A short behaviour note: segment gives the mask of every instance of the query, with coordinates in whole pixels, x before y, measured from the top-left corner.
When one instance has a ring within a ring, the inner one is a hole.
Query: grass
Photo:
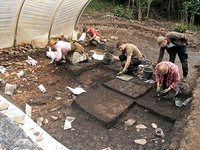
[[[91,15],[98,14],[105,14],[109,12],[113,12],[114,8],[114,7],[111,2],[109,2],[106,0],[91,0],[91,1],[87,7],[84,12],[86,14],[93,14]]]

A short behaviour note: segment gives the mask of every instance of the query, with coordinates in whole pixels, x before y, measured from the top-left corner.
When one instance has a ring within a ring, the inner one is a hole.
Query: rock
[[[15,123],[23,125],[24,123],[24,116],[15,116],[14,115],[13,120]]]
[[[0,83],[5,84],[6,84],[6,81],[2,79],[0,79]]]
[[[138,129],[146,129],[148,127],[144,126],[146,125],[140,124],[135,127]]]
[[[33,49],[37,49],[37,45],[35,41],[33,39],[31,42],[31,45]]]
[[[59,97],[55,97],[56,100],[61,100],[63,98]]]
[[[105,148],[102,150],[113,150],[109,147]]]
[[[146,139],[137,139],[133,141],[137,144],[144,145],[147,143]]]
[[[154,123],[152,123],[151,125],[155,130],[157,127],[158,126]]]
[[[8,109],[9,105],[10,104],[4,103],[0,103],[0,111]]]
[[[9,150],[6,146],[0,143],[0,150]]]
[[[76,64],[83,61],[87,60],[86,54],[85,56],[84,54],[82,55],[78,52],[74,52],[71,57],[70,60],[72,64]]]
[[[54,121],[58,120],[58,117],[56,116],[51,116],[51,119]]]
[[[42,126],[42,122],[44,121],[44,117],[41,117],[37,119],[37,124],[40,126]]]
[[[43,140],[43,134],[39,132],[35,132],[32,134],[34,134],[37,142],[39,142]]]
[[[120,39],[116,36],[111,36],[111,39],[116,40]]]
[[[45,124],[47,124],[49,122],[48,119],[45,118],[43,122]]]
[[[131,126],[136,123],[136,120],[132,119],[127,119],[129,120],[125,121],[125,125],[130,126]]]

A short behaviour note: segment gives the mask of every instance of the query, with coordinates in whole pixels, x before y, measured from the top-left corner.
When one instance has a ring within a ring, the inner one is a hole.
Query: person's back
[[[87,33],[91,34],[89,35],[93,37],[94,36],[100,36],[100,33],[94,28],[90,27],[90,29],[89,27]]]
[[[185,34],[177,32],[170,32],[165,35],[169,41],[170,42],[174,44],[176,46],[186,46],[188,44],[187,41],[187,36]]]
[[[58,41],[55,46],[55,49],[58,50],[56,51],[61,50],[62,53],[65,53],[71,51],[71,44],[68,42],[62,41]]]
[[[127,42],[126,46],[127,44],[126,49],[127,56],[132,56],[132,58],[139,58],[137,59],[141,60],[143,56],[141,52],[135,45],[131,44],[128,44]]]

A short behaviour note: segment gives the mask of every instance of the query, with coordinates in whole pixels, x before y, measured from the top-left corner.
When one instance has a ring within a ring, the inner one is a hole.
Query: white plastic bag
[[[25,61],[30,65],[34,66],[39,62],[37,61],[29,56],[28,55],[28,59]]]

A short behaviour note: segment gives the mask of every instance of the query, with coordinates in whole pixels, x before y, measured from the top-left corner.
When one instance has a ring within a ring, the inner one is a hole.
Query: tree
[[[198,0],[187,0],[183,2],[182,7],[183,5],[182,10],[182,16],[183,20],[189,25],[190,28],[193,24],[194,26],[194,23],[195,15],[199,15],[200,13],[200,1]]]

